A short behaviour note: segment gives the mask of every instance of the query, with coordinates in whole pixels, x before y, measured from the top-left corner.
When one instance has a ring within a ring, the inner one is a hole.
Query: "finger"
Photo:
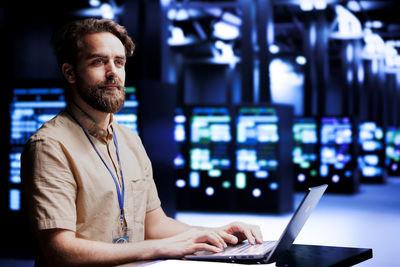
[[[194,247],[194,252],[199,251],[208,251],[216,253],[221,252],[224,250],[222,249],[217,247],[206,243],[197,243]]]
[[[260,226],[248,224],[237,224],[236,226],[240,231],[240,236],[241,234],[244,238],[242,239],[246,239],[248,240],[250,244],[255,245],[253,244],[257,243],[261,244],[263,241],[263,239],[261,231],[259,227]]]
[[[248,240],[250,244],[254,245],[255,244],[255,240],[252,233],[250,229],[250,225],[245,224],[241,223],[235,223],[231,224],[231,229],[236,236],[237,236],[240,241],[246,240],[246,239]]]
[[[223,232],[214,232],[220,241],[221,245],[222,243],[223,248],[226,248],[227,246],[226,242],[222,235],[222,234],[226,233],[222,231]]]
[[[251,230],[252,233],[255,238],[256,242],[259,244],[263,243],[263,238],[262,233],[259,227],[257,226]]]
[[[211,236],[216,236],[214,237],[218,240],[219,246],[217,246],[223,249],[227,247],[227,245],[223,238],[217,233],[215,232],[210,233],[213,235]]]
[[[250,244],[253,245],[255,244],[255,239],[251,231],[249,230],[251,229],[244,229],[243,233],[246,237]]]
[[[202,235],[199,240],[199,242],[204,243],[208,242],[213,245],[219,248],[224,249],[226,246],[226,244],[224,240],[218,235],[214,232],[204,232],[206,233],[202,233]]]
[[[232,244],[237,244],[239,240],[238,239],[235,235],[229,234],[227,232],[223,231],[222,230],[219,234],[223,239],[226,242]]]

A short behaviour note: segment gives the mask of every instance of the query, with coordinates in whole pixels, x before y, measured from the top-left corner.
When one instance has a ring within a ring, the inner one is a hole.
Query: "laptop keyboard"
[[[223,252],[217,253],[220,255],[247,255],[260,254],[264,254],[271,250],[274,246],[276,243],[276,241],[269,241],[261,244],[258,244],[252,245],[246,242],[238,245],[232,246],[228,246]]]

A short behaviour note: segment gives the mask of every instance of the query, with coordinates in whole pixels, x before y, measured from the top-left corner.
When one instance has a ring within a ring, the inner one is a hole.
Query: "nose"
[[[115,62],[110,61],[107,65],[106,72],[106,78],[109,78],[116,77],[117,73],[117,69],[114,63]]]

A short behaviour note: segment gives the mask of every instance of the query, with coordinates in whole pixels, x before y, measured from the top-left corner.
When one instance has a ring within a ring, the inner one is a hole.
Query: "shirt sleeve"
[[[24,185],[28,207],[29,220],[33,231],[58,228],[76,231],[76,204],[77,187],[67,155],[60,142],[49,138],[42,138],[34,137],[27,143],[21,157],[21,177]]]
[[[154,210],[159,207],[160,207],[161,203],[160,198],[159,200],[157,189],[153,178],[152,167],[150,160],[149,159],[149,163],[145,171],[145,175],[148,182],[149,183],[148,192],[147,197],[148,195],[146,212],[148,212]]]

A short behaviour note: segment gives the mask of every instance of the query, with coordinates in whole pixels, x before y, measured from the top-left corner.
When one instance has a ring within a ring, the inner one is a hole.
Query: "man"
[[[86,266],[108,266],[146,259],[177,257],[203,250],[215,252],[223,250],[229,243],[234,244],[246,239],[252,244],[263,242],[261,232],[257,226],[236,222],[217,228],[206,228],[189,226],[166,216],[161,207],[153,179],[151,163],[138,136],[114,120],[113,113],[118,112],[123,106],[125,95],[124,81],[126,57],[133,54],[134,44],[123,27],[109,20],[87,19],[70,23],[55,35],[54,43],[58,61],[63,75],[69,86],[69,98],[67,108],[41,127],[29,140],[23,152],[21,173],[23,181],[26,185],[31,224],[34,230],[44,257],[40,257],[36,265],[65,266],[81,265]]]

